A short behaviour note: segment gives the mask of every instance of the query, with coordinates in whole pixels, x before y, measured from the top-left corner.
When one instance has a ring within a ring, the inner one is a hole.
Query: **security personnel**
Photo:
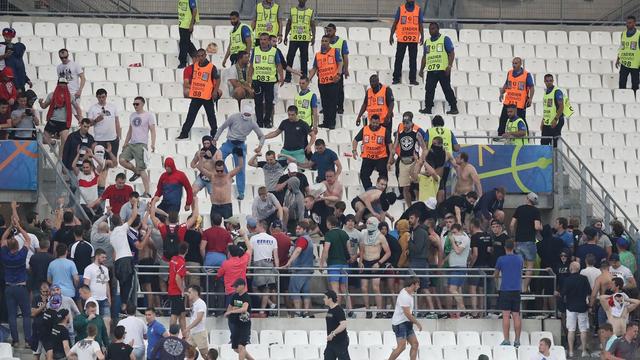
[[[409,51],[409,69],[410,67],[409,77],[411,85],[417,85],[416,76],[417,65],[416,67],[418,44],[423,44],[423,13],[419,6],[415,4],[415,0],[406,0],[405,4],[400,6],[396,12],[395,19],[390,32],[389,42],[392,46],[394,41],[393,37],[395,33],[398,42],[396,52],[392,84],[400,84],[402,75],[402,65],[407,47]]]
[[[451,85],[451,71],[455,56],[454,48],[451,40],[448,36],[439,34],[439,24],[433,21],[429,26],[430,37],[425,41],[423,55],[421,62],[421,67],[419,73],[420,77],[424,78],[424,69],[427,68],[427,76],[425,84],[425,108],[421,109],[420,113],[427,114],[431,114],[434,103],[435,90],[438,83],[440,83],[446,99],[451,109],[446,114],[458,115],[457,100]]]
[[[178,0],[177,5],[178,14],[179,44],[179,54],[178,56],[179,64],[178,68],[185,68],[187,64],[187,55],[192,57],[195,56],[196,50],[195,46],[190,39],[194,25],[200,21],[196,0]]]
[[[378,173],[378,177],[388,179],[388,174],[387,165],[389,156],[393,151],[390,131],[388,131],[385,127],[380,125],[380,119],[378,115],[372,115],[369,125],[363,127],[355,137],[352,142],[352,154],[355,160],[358,155],[357,147],[359,142],[362,141],[362,162],[360,172],[360,179],[364,189],[367,190],[372,187],[371,176],[375,169]]]
[[[516,56],[512,62],[513,69],[508,72],[506,81],[500,91],[499,101],[503,102],[503,106],[497,135],[502,136],[505,130],[505,125],[508,118],[507,111],[508,105],[516,105],[518,117],[523,119],[528,128],[526,121],[526,108],[531,106],[534,93],[534,84],[532,75],[522,67],[522,59]]]
[[[419,150],[425,151],[424,136],[424,131],[417,125],[413,123],[413,113],[408,111],[403,114],[403,121],[398,127],[397,131],[394,137],[394,142],[393,147],[398,158],[396,162],[393,155],[389,157],[389,169],[395,163],[397,164],[396,176],[398,180],[398,185],[401,190],[407,206],[411,206],[412,202],[412,185],[411,174],[419,157]]]
[[[238,11],[232,11],[230,14],[230,22],[233,27],[230,34],[230,43],[227,49],[223,62],[223,67],[226,67],[226,63],[227,59],[230,59],[232,65],[236,63],[238,59],[238,53],[242,51],[248,54],[250,53],[253,46],[253,37],[251,29],[248,25],[240,22]]]
[[[315,132],[317,132],[318,122],[319,117],[318,112],[318,104],[317,95],[310,90],[309,87],[310,82],[308,77],[304,76],[300,77],[299,83],[301,91],[294,97],[294,104],[298,109],[298,118],[308,124],[311,129]]]
[[[341,78],[343,61],[339,50],[330,46],[330,37],[326,35],[322,37],[321,50],[315,56],[312,70],[310,72],[310,81],[317,73],[322,106],[323,104],[323,122],[320,127],[331,129],[335,129],[337,106],[338,83]]]
[[[640,32],[637,31],[636,26],[636,18],[633,16],[628,16],[626,22],[626,31],[622,32],[621,37],[621,46],[615,64],[616,68],[620,67],[619,84],[619,89],[625,89],[629,73],[631,77],[632,88],[634,91],[638,90],[640,83]]]
[[[183,86],[184,95],[191,99],[186,119],[180,134],[175,140],[182,140],[187,139],[200,107],[204,106],[208,121],[211,128],[211,136],[215,136],[217,129],[217,125],[213,101],[220,97],[221,93],[219,89],[220,83],[220,76],[215,66],[207,60],[206,51],[201,48],[195,53],[194,64],[186,68],[183,74],[184,81]]]
[[[550,74],[546,74],[544,78],[545,87],[545,94],[543,98],[543,116],[540,128],[543,137],[551,136],[555,139],[542,138],[541,145],[550,145],[553,141],[553,146],[557,147],[557,142],[556,138],[561,136],[561,131],[565,121],[565,117],[570,117],[574,112],[568,98],[564,95],[562,90],[554,86],[554,77]]]
[[[287,45],[289,38],[291,32],[291,42],[289,46],[286,60],[288,67],[293,67],[296,53],[299,48],[300,54],[300,70],[303,75],[307,76],[308,51],[309,45],[314,43],[316,29],[315,28],[315,21],[313,17],[314,13],[313,9],[306,7],[306,0],[298,0],[298,6],[290,8],[290,16],[286,25],[284,37],[284,44]],[[291,82],[291,73],[287,72],[284,82]]]
[[[442,142],[441,146],[445,153],[451,155],[455,151],[459,151],[460,149],[457,139],[451,130],[445,126],[444,119],[439,115],[435,115],[431,121],[431,127],[426,131],[425,142],[427,145],[425,154],[427,154],[432,147],[435,147],[434,142],[435,138],[440,138]],[[439,204],[445,199],[446,185],[450,172],[451,166],[451,162],[446,162],[443,168],[442,175],[440,179],[439,189],[436,197]]]
[[[506,139],[506,144],[519,145],[526,145],[529,143],[528,136],[528,129],[526,123],[522,118],[518,116],[517,107],[515,104],[507,105],[507,113],[508,119],[505,126],[505,131],[502,136]]]
[[[257,122],[260,127],[271,127],[272,123],[272,117],[274,106],[274,85],[277,81],[277,79],[281,79],[280,84],[283,85],[284,76],[283,65],[278,57],[276,48],[271,46],[269,34],[265,32],[260,35],[260,46],[254,47],[250,63],[247,73],[247,77],[255,92],[254,100],[255,104],[255,110]]]
[[[277,36],[278,43],[282,43],[281,20],[279,10],[279,5],[272,0],[264,0],[256,5],[256,13],[252,21],[252,27],[254,34],[259,34],[266,33],[269,35]],[[256,39],[255,47],[259,46],[259,39]]]
[[[337,109],[338,107],[337,114],[344,114],[344,78],[349,78],[350,74],[349,69],[349,50],[348,46],[347,41],[343,39],[336,35],[336,27],[332,22],[325,27],[325,35],[329,36],[331,40],[330,43],[332,48],[338,49],[343,60],[342,75],[340,80],[337,84],[338,88]]]
[[[374,115],[378,115],[386,129],[391,129],[392,127],[393,112],[395,103],[391,88],[381,84],[378,75],[374,74],[370,76],[370,88],[366,91],[364,100],[362,104],[356,120],[356,125],[360,127],[361,120],[365,111],[367,112],[369,119]]]

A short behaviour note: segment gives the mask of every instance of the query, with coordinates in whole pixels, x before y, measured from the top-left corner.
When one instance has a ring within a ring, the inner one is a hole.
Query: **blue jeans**
[[[230,141],[232,140],[227,140],[220,148],[222,155],[223,161],[232,153],[235,148],[241,148],[243,152],[243,160],[242,169],[236,176],[236,180],[238,195],[243,197],[245,190],[245,180],[246,160],[247,148],[245,142],[235,144]],[[234,166],[238,166],[238,156],[235,154],[233,154],[233,162]]]
[[[28,342],[31,337],[31,333],[32,329],[30,321],[31,319],[30,315],[29,296],[27,288],[25,285],[7,285],[5,291],[6,302],[11,335],[13,342],[18,342],[17,313],[17,309],[19,306],[22,314],[23,325],[25,337],[25,342]]]

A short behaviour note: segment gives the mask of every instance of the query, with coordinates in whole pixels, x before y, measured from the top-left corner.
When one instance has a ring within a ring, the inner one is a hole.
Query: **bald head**
[[[514,70],[520,70],[522,66],[522,59],[519,57],[515,57],[512,61],[512,65]]]
[[[575,261],[571,263],[569,267],[570,273],[578,273],[580,270],[580,263]]]
[[[109,233],[109,225],[105,222],[103,222],[98,225],[98,231],[101,233]]]

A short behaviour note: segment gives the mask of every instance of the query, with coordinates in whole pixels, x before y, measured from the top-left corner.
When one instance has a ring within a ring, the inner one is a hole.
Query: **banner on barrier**
[[[36,141],[27,141],[5,140],[0,142],[0,191],[13,190],[37,191],[38,187],[38,146]]]
[[[553,146],[543,145],[463,145],[461,151],[469,154],[469,162],[475,166],[479,175],[484,190],[490,189],[501,186],[505,187],[508,193],[526,193],[530,192],[543,193],[553,193]]]

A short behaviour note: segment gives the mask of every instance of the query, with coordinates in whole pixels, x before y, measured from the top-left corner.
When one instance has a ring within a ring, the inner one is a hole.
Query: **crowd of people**
[[[327,24],[311,68],[307,69],[309,45],[317,39],[314,10],[301,0],[292,9],[284,27],[279,5],[272,0],[259,2],[251,25],[243,24],[235,11],[229,15],[233,28],[222,66],[230,59],[231,67],[221,72],[189,39],[199,18],[196,1],[179,0],[179,67],[184,69],[183,94],[192,101],[177,140],[189,140],[197,112],[204,106],[210,128],[188,166],[197,174],[193,182],[164,149],[164,173],[152,179],[149,152],[156,153],[156,116],[145,109],[146,98],[136,96],[124,139],[119,114],[105,89],[96,89],[96,103],[84,112],[79,99],[87,80],[81,65],[73,61],[67,49],[60,49],[57,87],[43,98],[33,92],[22,58],[26,50],[11,27],[3,30],[4,42],[0,48],[0,137],[21,140],[35,139],[35,128],[45,122],[43,142],[55,148],[75,196],[71,201],[62,200],[50,220],[13,203],[9,220],[0,219],[2,269],[0,317],[8,321],[13,345],[19,346],[18,313],[22,314],[24,346],[32,349],[35,356],[122,359],[164,359],[170,356],[217,358],[209,351],[206,323],[209,316],[228,316],[232,343],[240,359],[251,358],[245,348],[250,338],[250,316],[273,316],[277,308],[294,317],[314,317],[318,312],[310,294],[318,282],[314,268],[324,269],[321,286],[330,288],[323,299],[334,319],[328,321],[328,358],[345,358],[346,320],[363,310],[365,318],[391,318],[399,343],[391,358],[396,358],[409,343],[414,360],[418,345],[412,328],[419,318],[482,318],[496,315],[486,309],[502,310],[505,345],[520,346],[521,311],[542,311],[541,319],[555,313],[563,319],[569,357],[575,355],[577,329],[583,357],[597,349],[605,359],[624,358],[638,349],[635,308],[639,305],[637,285],[638,246],[617,220],[607,225],[595,217],[584,229],[574,219],[558,218],[544,225],[536,193],[529,193],[510,218],[504,215],[505,188],[483,189],[478,173],[441,115],[432,114],[435,87],[440,83],[450,108],[447,114],[458,114],[457,100],[449,82],[455,57],[453,42],[432,22],[424,36],[422,8],[410,0],[399,7],[391,29],[390,43],[398,42],[392,85],[402,82],[402,61],[408,50],[410,86],[418,85],[416,76],[426,77],[424,108],[417,114],[406,111],[394,127],[394,91],[373,74],[357,117],[358,131],[352,139],[352,159],[360,161],[359,178],[363,191],[348,200],[341,157],[332,143],[319,137],[318,128],[336,129],[336,117],[344,112],[344,79],[350,76],[348,42],[337,35],[335,24]],[[533,78],[516,56],[499,95],[504,105],[497,133],[507,144],[529,145],[526,112],[534,96]],[[540,128],[543,136],[559,137],[565,121],[573,112],[566,93],[555,86],[552,74],[545,79],[544,112]],[[630,15],[619,55],[621,88],[631,74],[634,91],[638,86],[639,48],[630,45],[639,35]],[[300,89],[285,118],[274,128],[274,107],[279,86],[292,80],[297,75]],[[263,171],[264,180],[241,219],[232,202],[245,199],[247,165]],[[245,105],[222,121],[216,119],[215,102],[225,93],[240,101],[253,98],[255,106]],[[589,330],[600,329],[601,348],[587,349]],[[158,308],[171,318],[168,331],[156,318]],[[430,115],[431,128],[418,127],[415,117]],[[205,190],[211,206],[207,213],[197,195]],[[281,151],[263,151],[266,144],[281,140]],[[540,353],[548,359],[549,339],[540,342]],[[248,149],[248,138],[252,132],[259,138],[256,148]],[[425,44],[419,72],[417,68],[417,47]],[[33,106],[36,102],[48,112],[42,120]],[[395,212],[394,202],[404,200],[406,211]],[[387,187],[391,176],[397,177],[398,190]],[[515,339],[509,339],[510,319],[514,319]],[[289,44],[286,58],[277,45],[282,42]],[[317,78],[319,97],[309,86]],[[140,192],[133,190],[138,177],[143,182]],[[302,67],[293,68],[298,50]],[[144,309],[145,321],[136,317],[138,309]],[[116,170],[115,182],[110,185],[109,172]],[[423,294],[413,307],[413,293]],[[157,274],[160,268],[168,268],[168,275]],[[231,154],[234,168],[224,162]],[[418,276],[405,282],[403,274]],[[556,145],[550,137],[541,143]]]

